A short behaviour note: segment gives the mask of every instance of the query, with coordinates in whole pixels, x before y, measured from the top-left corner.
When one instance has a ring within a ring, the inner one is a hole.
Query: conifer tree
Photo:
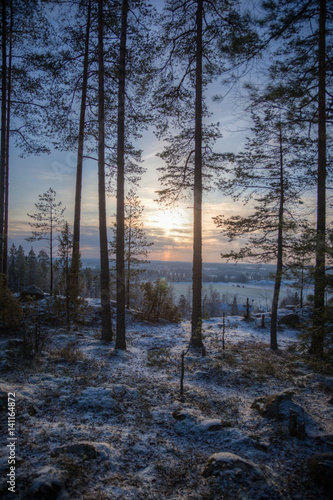
[[[124,254],[125,276],[126,298],[126,307],[130,308],[130,301],[133,295],[132,289],[133,283],[137,281],[139,275],[146,270],[142,266],[150,262],[147,260],[149,248],[153,243],[148,241],[143,227],[142,216],[144,208],[134,190],[132,188],[126,196],[124,225]],[[117,234],[115,228],[113,228],[114,238],[111,242],[111,254],[116,254],[116,248]],[[114,226],[117,227],[117,222]]]
[[[39,66],[39,55],[44,51],[46,55],[54,35],[54,31],[45,14],[45,3],[34,0],[27,2],[23,0],[3,0],[1,12],[1,41],[2,51],[1,129],[0,152],[0,269],[7,274],[7,264],[9,184],[9,169],[10,138],[13,137],[22,154],[38,154],[49,151],[45,138],[45,124],[48,111],[48,102],[46,98],[48,94],[48,80]]]
[[[27,259],[27,267],[28,271],[27,282],[28,286],[37,284],[36,283],[37,273],[37,259],[33,247],[31,247]]]
[[[112,324],[111,315],[110,294],[109,269],[107,231],[106,219],[105,182],[105,116],[104,71],[104,15],[103,8],[104,4],[103,0],[99,0],[98,3],[98,188],[99,210],[99,224],[100,246],[101,280],[101,296],[102,318],[102,340],[109,342],[112,340]]]
[[[298,119],[302,123],[307,123],[311,135],[317,142],[317,167],[314,171],[317,182],[317,222],[315,280],[315,292],[313,326],[310,352],[319,355],[323,353],[325,330],[326,242],[326,196],[328,173],[327,165],[328,147],[328,139],[327,128],[332,116],[331,90],[333,81],[333,71],[329,62],[332,56],[332,44],[328,35],[332,26],[333,18],[332,11],[327,8],[326,0],[309,0],[291,1],[284,0],[264,3],[265,16],[263,22],[269,29],[269,36],[275,40],[275,44],[280,41],[277,53],[279,63],[276,78],[282,78],[286,88],[294,100],[294,119]],[[329,98],[329,106],[325,105]]]
[[[160,157],[166,161],[167,169],[163,168],[163,174],[160,181],[166,187],[159,192],[160,201],[172,204],[183,195],[191,193],[193,197],[193,230],[192,323],[191,344],[195,347],[203,347],[201,331],[202,273],[202,198],[203,190],[216,183],[221,165],[221,156],[214,153],[213,146],[220,134],[218,125],[208,125],[206,118],[209,115],[205,92],[209,84],[226,70],[221,55],[232,54],[233,48],[241,55],[240,38],[245,52],[248,48],[248,41],[254,42],[246,24],[237,11],[237,1],[233,6],[222,0],[215,2],[204,0],[177,0],[166,2],[163,27],[162,44],[165,57],[163,61],[162,77],[158,84],[155,100],[160,116],[157,129],[157,135],[168,143]]]
[[[84,140],[85,136],[85,121],[87,98],[89,59],[90,31],[91,27],[91,0],[88,0],[86,27],[84,50],[82,85],[82,89],[80,109],[79,134],[78,139],[77,165],[76,176],[75,204],[74,211],[73,240],[72,273],[72,285],[76,291],[77,296],[79,292],[79,271],[80,249],[80,232],[81,210],[82,185],[83,167]]]
[[[214,219],[216,223],[231,240],[244,236],[246,237],[246,244],[237,252],[222,253],[222,257],[243,260],[249,257],[264,262],[276,261],[275,283],[272,303],[271,326],[271,349],[277,349],[277,314],[281,284],[284,266],[290,244],[288,240],[297,228],[296,220],[301,218],[297,210],[304,187],[304,172],[311,161],[308,157],[312,144],[305,134],[299,133],[295,130],[295,124],[289,117],[288,99],[285,95],[284,89],[269,85],[261,95],[252,90],[251,95],[252,103],[253,137],[248,138],[244,153],[240,153],[235,159],[236,166],[232,169],[233,175],[223,187],[237,199],[243,194],[246,204],[253,198],[255,202],[253,214],[246,216],[233,216],[226,220],[222,215]]]
[[[29,223],[31,227],[36,229],[32,231],[32,236],[26,239],[29,241],[38,241],[44,239],[48,241],[49,258],[50,266],[50,293],[52,296],[53,290],[53,259],[54,243],[57,233],[59,233],[61,227],[64,221],[63,215],[66,208],[62,206],[62,202],[56,202],[56,193],[51,187],[45,194],[39,195],[39,202],[35,204],[37,211],[34,215],[26,214],[35,221]]]

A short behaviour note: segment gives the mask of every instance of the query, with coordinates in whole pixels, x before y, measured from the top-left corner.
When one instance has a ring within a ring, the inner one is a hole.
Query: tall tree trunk
[[[1,133],[0,172],[0,273],[4,273],[4,215],[5,193],[5,182],[6,160],[6,121],[7,87],[7,34],[6,25],[7,21],[6,16],[6,0],[2,0],[2,84],[1,107]]]
[[[53,209],[52,205],[53,201],[51,201],[50,212],[50,248],[49,246],[50,252],[50,294],[52,297],[53,293]]]
[[[125,172],[125,85],[126,53],[127,20],[128,10],[128,0],[123,0],[122,5],[121,30],[119,65],[118,107],[118,130],[117,153],[117,210],[116,255],[117,293],[117,310],[116,349],[126,349],[125,306],[126,302],[125,291],[125,267],[124,252],[125,248],[124,244],[125,236],[124,232],[125,204],[124,192]]]
[[[275,350],[278,348],[277,341],[277,314],[280,292],[282,278],[283,264],[283,236],[284,214],[284,180],[283,161],[284,163],[283,154],[283,150],[282,129],[280,124],[279,144],[280,150],[280,192],[279,215],[278,229],[277,250],[277,265],[272,305],[270,337],[270,345],[271,349]]]
[[[202,28],[203,6],[203,0],[198,0],[197,5],[197,21],[196,44],[196,84],[195,107],[195,161],[194,184],[194,213],[193,236],[193,250],[192,293],[193,301],[192,318],[191,345],[194,347],[203,347],[201,326],[202,316],[201,308],[202,284]]]
[[[89,0],[87,14],[87,18],[85,42],[85,47],[83,67],[83,73],[82,90],[80,116],[78,150],[76,180],[75,205],[74,212],[73,240],[72,261],[72,270],[71,277],[75,296],[78,296],[79,292],[79,271],[80,249],[80,229],[81,207],[82,180],[83,158],[85,124],[86,98],[87,94],[88,72],[89,48],[90,25],[91,13],[91,0]]]
[[[322,356],[323,352],[325,333],[325,281],[326,283],[325,262],[326,204],[326,53],[326,18],[327,14],[326,5],[326,0],[320,0],[319,29],[319,46],[318,50],[319,56],[318,101],[319,118],[318,129],[318,169],[317,173],[318,177],[317,184],[317,232],[316,253],[314,300],[313,328],[310,349],[310,353]]]
[[[98,128],[99,132],[98,153],[98,180],[99,202],[99,223],[100,245],[101,276],[100,280],[101,288],[102,329],[102,340],[108,342],[112,340],[112,327],[110,297],[109,270],[108,249],[106,215],[105,186],[105,155],[104,106],[104,63],[103,30],[103,0],[99,0],[98,7],[98,99],[99,103],[98,110]]]
[[[128,243],[127,248],[128,246],[127,259],[127,273],[126,294],[126,306],[129,310],[130,304],[130,283],[131,263],[131,257],[132,231],[131,227],[132,221],[131,212],[131,208],[130,206],[130,211],[128,229]]]
[[[10,128],[10,119],[11,97],[11,85],[12,63],[12,44],[13,22],[13,11],[12,0],[11,0],[10,5],[10,15],[9,38],[9,49],[8,72],[7,101],[7,109],[6,132],[6,156],[5,163],[6,167],[5,172],[5,184],[4,221],[4,234],[3,249],[4,247],[3,256],[3,270],[4,274],[8,275],[8,231],[9,209],[9,160]]]

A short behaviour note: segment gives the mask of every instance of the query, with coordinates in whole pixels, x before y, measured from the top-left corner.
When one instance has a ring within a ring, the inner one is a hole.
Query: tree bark
[[[52,297],[53,293],[53,200],[51,197],[50,214],[50,245],[49,247],[50,251],[50,294]]]
[[[277,314],[280,292],[282,278],[283,264],[283,236],[284,214],[284,178],[283,161],[284,163],[283,154],[283,144],[281,124],[280,125],[279,143],[280,151],[280,191],[279,216],[277,246],[277,265],[272,305],[270,337],[270,345],[271,349],[275,350],[278,348],[277,339]]]
[[[311,341],[310,352],[319,356],[323,354],[325,331],[325,286],[326,282],[325,261],[326,246],[325,244],[326,222],[326,53],[326,18],[327,14],[326,7],[326,0],[320,0],[319,23],[319,43],[318,52],[319,56],[318,81],[318,111],[319,115],[318,132],[318,144],[317,197],[317,232],[315,273],[314,278],[315,283],[314,292],[314,305],[313,328]]]
[[[195,145],[194,190],[194,213],[193,236],[193,255],[192,286],[192,298],[193,302],[192,317],[191,344],[194,347],[203,347],[201,326],[202,316],[201,308],[202,290],[202,28],[203,6],[203,0],[198,0],[197,5],[197,21],[196,44],[196,80],[195,103]]]
[[[130,283],[131,263],[131,252],[132,236],[131,234],[132,230],[131,223],[132,225],[131,208],[130,206],[130,212],[128,226],[128,242],[127,249],[128,247],[127,264],[127,272],[126,293],[126,306],[129,310],[130,304]]]
[[[105,184],[105,134],[104,123],[105,119],[104,104],[104,57],[103,34],[103,0],[99,0],[98,5],[98,99],[99,103],[98,110],[98,136],[99,140],[98,145],[98,181],[99,203],[99,224],[100,246],[101,276],[100,280],[101,286],[102,331],[101,334],[102,340],[109,342],[112,340],[112,327],[110,297],[109,270],[108,249],[106,217]]]
[[[91,0],[89,0],[87,14],[87,18],[85,42],[85,47],[83,67],[83,73],[82,90],[80,114],[78,149],[76,177],[76,185],[75,200],[74,215],[73,238],[72,263],[72,275],[71,277],[76,297],[79,293],[79,271],[80,249],[80,229],[81,207],[82,181],[83,158],[85,123],[86,99],[87,94],[88,72],[89,43],[91,11]]]
[[[117,157],[117,210],[116,255],[117,293],[117,310],[116,349],[126,349],[125,307],[126,303],[125,288],[125,261],[124,257],[125,243],[125,231],[124,227],[125,209],[124,189],[125,177],[125,96],[126,44],[127,28],[128,0],[123,0],[122,5],[121,28],[119,63],[118,103],[118,126]]]
[[[6,126],[7,92],[7,34],[6,25],[7,21],[6,17],[6,0],[2,0],[2,84],[1,107],[1,134],[0,173],[0,273],[4,273],[4,215],[5,193],[5,183],[6,161]]]
[[[9,49],[8,72],[7,102],[7,110],[6,133],[6,158],[5,163],[6,167],[5,174],[5,184],[4,221],[4,240],[3,245],[4,249],[3,256],[3,270],[4,274],[8,275],[8,231],[9,209],[9,158],[10,118],[11,96],[11,84],[12,62],[12,44],[13,22],[13,9],[12,2],[10,2],[10,15],[9,38]]]

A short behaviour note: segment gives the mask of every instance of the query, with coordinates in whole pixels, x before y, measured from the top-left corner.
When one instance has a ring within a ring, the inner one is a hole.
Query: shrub
[[[169,285],[165,279],[154,281],[154,284],[149,281],[141,285],[141,288],[143,292],[143,309],[142,314],[144,319],[155,321],[159,321],[161,318],[173,322],[180,322],[181,316],[177,306],[173,304]]]
[[[3,327],[9,330],[18,330],[20,327],[23,313],[22,308],[20,304],[9,289],[8,286],[7,276],[4,274],[0,274],[0,327]]]

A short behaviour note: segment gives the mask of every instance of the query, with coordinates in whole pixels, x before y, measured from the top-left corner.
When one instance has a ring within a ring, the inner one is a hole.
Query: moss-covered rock
[[[264,417],[273,420],[281,420],[281,404],[286,401],[290,401],[291,402],[293,394],[291,391],[286,392],[265,396],[257,398],[250,407],[256,410]]]

